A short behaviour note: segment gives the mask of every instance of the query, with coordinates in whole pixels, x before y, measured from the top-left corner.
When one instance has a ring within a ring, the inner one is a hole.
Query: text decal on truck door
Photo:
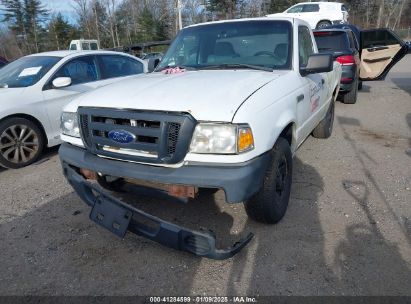
[[[322,90],[323,90],[323,85],[321,81],[320,82],[310,87],[310,96],[311,112],[313,112],[318,108]]]

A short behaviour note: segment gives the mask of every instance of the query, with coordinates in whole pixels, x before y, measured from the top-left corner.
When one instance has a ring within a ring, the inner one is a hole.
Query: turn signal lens
[[[248,151],[254,149],[254,141],[252,132],[250,127],[244,127],[240,126],[238,129],[238,152],[240,153]]]

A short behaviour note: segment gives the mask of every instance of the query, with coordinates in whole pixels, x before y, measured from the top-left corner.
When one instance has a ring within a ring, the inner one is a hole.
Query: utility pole
[[[178,17],[178,21],[179,25],[178,26],[180,31],[182,28],[182,16],[181,11],[182,9],[181,0],[177,0],[177,5]]]

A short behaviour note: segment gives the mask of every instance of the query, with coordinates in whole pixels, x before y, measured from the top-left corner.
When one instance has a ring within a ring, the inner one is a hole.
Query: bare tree
[[[380,0],[378,15],[377,23],[377,27],[380,27],[382,23],[383,16],[384,14],[385,2],[384,0]]]
[[[78,16],[78,22],[81,28],[85,30],[87,34],[87,38],[91,38],[91,34],[90,17],[89,1],[87,0],[73,0],[74,2],[73,8],[74,8]]]

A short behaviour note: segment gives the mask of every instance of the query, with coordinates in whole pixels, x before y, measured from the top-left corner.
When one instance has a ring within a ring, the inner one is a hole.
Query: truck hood
[[[75,112],[80,107],[101,107],[125,109],[154,110],[190,113],[195,119],[203,121],[231,121],[236,111],[244,101],[260,88],[279,77],[288,71],[281,71],[269,72],[249,70],[201,70],[199,71],[188,71],[177,74],[164,74],[160,72],[135,76],[90,92],[81,96],[66,107],[64,111]]]

